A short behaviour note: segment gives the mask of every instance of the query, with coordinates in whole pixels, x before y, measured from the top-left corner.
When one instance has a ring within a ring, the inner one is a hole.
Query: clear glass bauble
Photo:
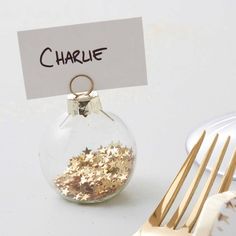
[[[63,197],[68,200],[80,203],[93,203],[105,201],[113,197],[123,190],[131,178],[135,162],[136,152],[135,141],[122,120],[114,114],[108,113],[108,114],[101,112],[90,114],[86,117],[80,115],[70,116],[66,113],[57,119],[53,125],[48,129],[42,140],[39,156],[43,172],[50,185]]]

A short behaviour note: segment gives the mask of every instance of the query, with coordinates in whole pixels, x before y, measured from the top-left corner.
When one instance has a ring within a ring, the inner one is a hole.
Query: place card
[[[147,81],[142,18],[134,18],[82,24],[41,29],[22,31],[18,31],[18,38],[27,99],[46,97],[70,93],[69,87],[69,83],[74,76],[81,74],[87,75],[94,80],[95,90],[134,86],[146,85]],[[78,92],[87,90],[87,85],[82,82],[78,88]]]

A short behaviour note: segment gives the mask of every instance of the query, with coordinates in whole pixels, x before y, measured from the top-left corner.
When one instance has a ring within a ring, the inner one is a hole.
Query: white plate
[[[215,119],[208,122],[204,124],[189,135],[186,142],[186,146],[188,154],[192,148],[196,143],[203,131],[206,130],[206,136],[203,143],[198,155],[195,161],[199,164],[204,156],[204,152],[205,154],[208,147],[209,148],[210,144],[213,140],[214,136],[218,133],[219,137],[214,151],[210,160],[207,166],[207,170],[211,170],[228,136],[232,137],[231,138],[230,143],[223,162],[221,166],[218,174],[222,176],[225,172],[229,164],[233,154],[236,149],[236,113],[232,113]],[[234,176],[234,180],[236,180],[236,173]]]

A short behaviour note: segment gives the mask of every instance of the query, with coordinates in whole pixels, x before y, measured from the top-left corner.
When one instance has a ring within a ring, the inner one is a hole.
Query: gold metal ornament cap
[[[68,110],[68,114],[71,115],[81,115],[85,117],[92,113],[98,113],[102,110],[102,106],[98,94],[95,92],[93,92],[94,87],[94,83],[92,79],[88,76],[83,74],[79,74],[81,75],[77,75],[71,79],[69,86],[71,94],[71,95],[68,96],[67,104]],[[80,93],[75,92],[73,85],[75,81],[81,79],[86,79],[90,82],[90,86],[88,90],[84,92]]]
[[[71,115],[75,116],[76,115],[81,115],[85,117],[92,113],[99,113],[102,109],[102,107],[100,99],[98,95],[95,92],[91,95],[82,95],[76,98],[74,95],[69,95],[67,101],[68,114]]]

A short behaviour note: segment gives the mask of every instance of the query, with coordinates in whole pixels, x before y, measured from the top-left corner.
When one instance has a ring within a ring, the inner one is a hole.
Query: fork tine
[[[228,137],[219,156],[217,161],[211,172],[211,173],[202,191],[200,196],[197,201],[197,202],[194,207],[184,227],[186,227],[190,230],[188,231],[191,232],[199,216],[203,206],[206,200],[213,185],[218,172],[223,160],[228,147],[230,141],[230,137]]]
[[[236,165],[236,151],[235,151],[230,163],[230,164],[224,176],[220,185],[220,187],[218,191],[220,193],[224,192],[228,190],[231,184],[233,177]]]
[[[218,138],[218,134],[217,134],[214,139],[205,156],[200,166],[199,167],[197,172],[185,195],[181,202],[179,206],[171,218],[167,225],[167,227],[172,228],[176,228],[178,224],[185,212],[196,190],[198,186],[207,165],[214,149]]]
[[[167,192],[152,215],[149,219],[149,222],[154,226],[160,226],[160,225],[164,219],[170,208],[175,200],[177,195],[181,188],[193,164],[199,150],[204,139],[206,132],[204,131],[197,143],[193,148],[188,156],[187,160],[185,162],[181,168]]]

